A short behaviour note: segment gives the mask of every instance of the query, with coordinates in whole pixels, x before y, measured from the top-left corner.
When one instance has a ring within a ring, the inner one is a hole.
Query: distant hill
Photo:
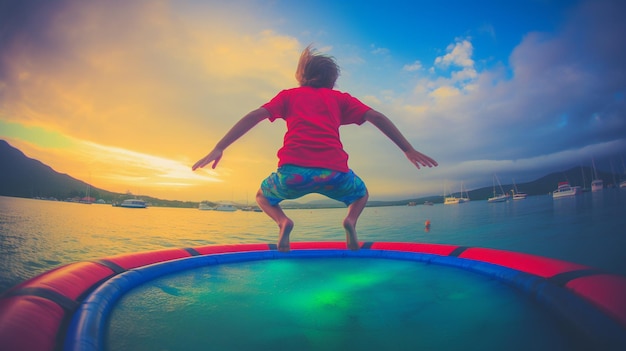
[[[60,200],[85,197],[88,195],[93,198],[104,200],[109,203],[132,197],[132,195],[112,192],[94,187],[89,184],[65,174],[59,173],[41,162],[26,156],[19,150],[13,147],[4,140],[0,140],[0,195],[5,196],[28,198],[54,198]],[[198,203],[173,200],[164,200],[141,196],[145,200],[155,206],[186,207],[197,207]]]
[[[58,173],[48,166],[36,160],[27,157],[19,150],[10,146],[5,140],[0,140],[0,164],[2,164],[0,171],[0,195],[18,197],[52,197],[60,199],[64,199],[70,197],[85,197],[89,188],[91,197],[96,193],[105,192],[104,190],[90,187],[87,183],[83,182],[65,174]]]
[[[91,197],[109,202],[118,202],[133,195],[112,192],[94,187],[82,181],[65,174],[58,173],[48,166],[37,160],[29,158],[3,140],[0,140],[0,195],[5,196],[29,198],[55,198],[61,200],[85,197],[88,190]],[[530,195],[545,195],[556,189],[558,183],[562,181],[569,181],[573,186],[590,187],[592,176],[592,169],[588,167],[575,167],[565,171],[552,173],[531,182],[517,184],[517,189]],[[390,206],[407,205],[410,201],[421,205],[425,201],[436,203],[443,203],[443,195],[392,201],[369,201],[367,206]],[[283,204],[285,208],[311,208],[344,207],[341,203],[331,200],[317,200],[307,203],[301,203],[287,200]],[[165,200],[144,196],[140,197],[154,206],[183,207],[197,207],[199,203],[174,200]],[[493,195],[493,186],[467,191],[471,200],[484,200]],[[603,172],[598,172],[606,187],[620,181],[620,175]],[[509,192],[513,188],[513,184],[502,184],[504,191]],[[459,192],[452,195],[458,196]]]
[[[567,181],[573,186],[579,186],[584,189],[589,189],[591,181],[593,178],[593,169],[589,167],[575,167],[565,171],[552,173],[531,182],[516,184],[518,191],[527,193],[529,195],[542,195],[549,194],[557,188],[559,182]],[[485,199],[493,195],[493,187],[485,187],[470,192],[470,198],[478,200]],[[603,180],[605,187],[610,186],[616,186],[615,182],[619,182],[619,175],[598,171],[598,178]],[[502,184],[504,191],[510,192],[515,186],[510,183],[508,184]]]
[[[559,182],[567,181],[573,186],[579,186],[584,189],[589,188],[591,183],[593,170],[591,167],[575,167],[568,170],[549,174],[536,180],[530,182],[515,184],[519,192],[524,192],[530,196],[537,195],[544,195],[549,194],[557,188]],[[468,191],[468,195],[471,200],[486,200],[493,195],[493,186],[490,186]],[[618,186],[615,183],[620,181],[620,175],[611,173],[598,171],[598,178],[603,180],[605,187],[610,186]],[[405,204],[411,201],[416,202],[420,204],[427,200],[435,203],[439,203],[443,202],[443,196],[433,196],[433,197],[417,199],[409,199],[404,201]],[[510,194],[514,186],[512,183],[502,183],[502,189]],[[500,193],[499,187],[496,183],[496,191]],[[459,191],[452,195],[459,196]]]

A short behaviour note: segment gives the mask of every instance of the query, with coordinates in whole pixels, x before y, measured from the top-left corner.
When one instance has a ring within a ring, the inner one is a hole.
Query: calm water
[[[211,244],[275,242],[277,234],[274,223],[262,213],[237,211],[233,213],[167,208],[127,209],[105,205],[90,205],[4,197],[0,197],[0,293],[24,280],[63,264],[118,254],[175,247],[190,247]],[[380,207],[366,208],[358,225],[360,239],[366,241],[398,241],[454,244],[512,250],[567,260],[626,275],[626,230],[626,189],[607,189],[599,193],[586,193],[579,197],[554,200],[549,196],[535,196],[524,200],[490,204],[483,200],[450,206]],[[287,210],[288,215],[297,222],[291,237],[294,241],[345,240],[340,224],[345,214],[345,209],[320,209],[316,210]],[[431,220],[430,232],[423,231],[425,220]]]

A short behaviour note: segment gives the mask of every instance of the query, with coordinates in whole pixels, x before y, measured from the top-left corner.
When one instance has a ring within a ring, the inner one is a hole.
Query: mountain
[[[97,193],[109,193],[101,189],[94,188],[84,182],[65,174],[58,173],[48,166],[36,160],[26,157],[22,152],[8,144],[5,140],[0,140],[0,163],[2,166],[0,170],[0,195],[16,197],[53,197],[58,199],[62,199],[76,197],[85,197],[89,188],[90,196],[95,197]]]
[[[29,158],[19,150],[13,147],[4,140],[0,140],[0,195],[4,196],[30,198],[53,198],[61,200],[76,198],[82,198],[88,195],[93,198],[104,200],[109,203],[121,201],[133,196],[129,194],[116,193],[94,187],[89,184],[65,174],[59,173],[50,167],[37,160]],[[198,203],[173,200],[165,200],[142,196],[142,198],[153,206],[184,207],[197,207]]]
[[[593,171],[591,167],[574,167],[565,171],[552,173],[531,182],[516,184],[518,191],[527,193],[529,195],[542,195],[549,194],[557,188],[559,182],[567,181],[573,186],[579,186],[584,189],[589,189],[591,183]],[[493,186],[470,191],[470,198],[478,200],[487,198],[493,195]],[[610,186],[616,186],[617,179],[619,179],[619,175],[606,172],[597,171],[598,177],[603,180],[605,187]],[[502,187],[504,190],[510,192],[514,188],[513,184],[503,184]]]

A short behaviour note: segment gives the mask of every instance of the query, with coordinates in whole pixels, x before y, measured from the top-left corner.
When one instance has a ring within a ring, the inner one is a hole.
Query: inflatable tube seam
[[[26,287],[13,291],[12,291],[6,295],[6,297],[15,296],[33,296],[42,298],[50,301],[54,303],[63,309],[67,313],[72,313],[79,307],[79,302],[73,300],[55,291],[43,288],[29,287]]]
[[[361,249],[367,249],[367,250],[371,249],[374,243],[375,242],[365,242],[361,245]]]
[[[184,248],[184,250],[188,252],[191,256],[197,256],[201,255],[196,249],[189,247],[188,248]]]
[[[459,246],[451,252],[450,252],[448,256],[458,257],[465,251],[471,247],[465,246]]]
[[[111,269],[114,274],[119,274],[124,272],[128,270],[115,263],[109,260],[105,259],[101,259],[99,260],[91,261],[93,262],[102,265],[110,269]]]
[[[571,281],[579,278],[596,275],[603,274],[604,272],[598,269],[590,268],[588,269],[583,269],[571,271],[560,273],[548,278],[548,280],[557,285],[561,286],[565,286]]]

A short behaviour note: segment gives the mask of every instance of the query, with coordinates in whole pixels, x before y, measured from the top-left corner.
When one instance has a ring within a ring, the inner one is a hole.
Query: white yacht
[[[219,204],[215,209],[215,211],[232,212],[237,211],[237,208],[231,204]]]
[[[120,205],[119,203],[119,207],[130,208],[146,208],[147,206],[146,202],[140,199],[125,199]]]
[[[553,198],[558,198],[571,196],[575,196],[578,192],[578,188],[570,186],[569,182],[560,182],[558,183],[558,187],[552,194]]]

